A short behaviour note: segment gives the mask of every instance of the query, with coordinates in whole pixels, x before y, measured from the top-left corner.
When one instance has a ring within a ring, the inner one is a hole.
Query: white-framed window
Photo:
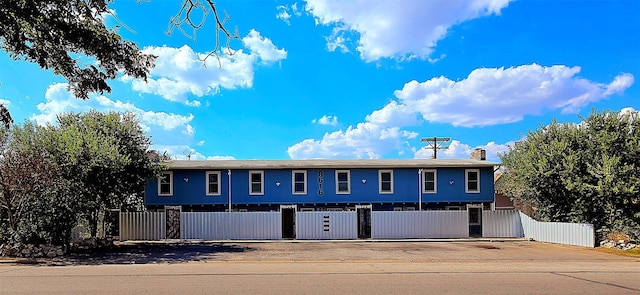
[[[171,171],[166,171],[161,173],[161,174],[158,178],[158,196],[172,196],[173,194],[173,172]]]
[[[465,172],[465,192],[468,193],[479,193],[480,191],[480,173],[479,169],[466,169]]]
[[[292,173],[292,193],[295,194],[307,194],[307,171],[305,170],[293,170]]]
[[[206,195],[211,196],[217,196],[221,195],[221,175],[220,171],[207,171],[206,174]]]
[[[423,171],[423,193],[436,193],[437,191],[437,170],[433,169],[426,169],[424,170]]]
[[[252,195],[264,195],[264,171],[249,171],[249,194]]]
[[[389,194],[393,193],[393,170],[379,170],[379,193],[382,194]]]
[[[336,181],[336,194],[350,194],[350,171],[348,170],[336,170],[336,175],[335,173]]]

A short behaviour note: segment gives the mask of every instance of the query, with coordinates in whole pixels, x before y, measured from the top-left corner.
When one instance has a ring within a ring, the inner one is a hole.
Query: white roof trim
[[[173,170],[202,169],[328,169],[332,168],[339,169],[351,169],[366,168],[373,169],[396,168],[426,168],[465,167],[469,168],[492,167],[501,165],[498,163],[480,160],[468,159],[416,159],[394,160],[379,160],[371,159],[363,160],[358,160],[178,160],[166,162],[169,168]]]

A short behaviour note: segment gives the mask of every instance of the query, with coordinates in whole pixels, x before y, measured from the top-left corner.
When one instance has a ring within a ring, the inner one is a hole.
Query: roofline
[[[482,160],[466,159],[412,159],[380,160],[376,159],[338,160],[314,160],[177,160],[166,162],[167,166],[172,170],[194,170],[217,169],[230,169],[234,170],[243,169],[327,169],[335,168],[342,169],[356,169],[397,168],[470,168],[493,167],[501,164]]]

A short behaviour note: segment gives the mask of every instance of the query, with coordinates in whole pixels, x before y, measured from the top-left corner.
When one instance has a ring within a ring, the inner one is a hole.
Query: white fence
[[[326,211],[328,212],[298,212],[296,215],[296,239],[357,239],[357,221],[356,212],[352,211],[334,212]]]
[[[513,210],[500,210],[496,211],[483,211],[482,216],[482,237],[506,238],[507,237],[524,237],[520,214],[519,211]]]
[[[282,216],[280,212],[182,212],[180,218],[180,239],[225,240],[274,240],[282,238]],[[467,211],[373,211],[371,218],[371,239],[442,238],[469,238],[469,219]],[[539,222],[518,211],[482,211],[482,237],[524,237],[544,242],[590,247],[595,247],[595,235],[593,225],[589,224],[550,222]],[[356,212],[297,212],[296,217],[296,235],[298,239],[357,239],[358,224]],[[120,240],[161,240],[166,238],[166,212],[120,212]]]
[[[158,240],[166,238],[166,218],[165,212],[120,212],[120,240]]]
[[[182,212],[180,225],[181,227],[181,239],[223,240],[228,239],[243,240],[269,240],[282,238],[281,216],[280,212]]]
[[[371,233],[373,239],[394,239],[417,238],[456,238],[469,237],[468,215],[466,211],[372,211],[372,220]]]
[[[523,231],[525,237],[538,241],[561,244],[595,248],[595,236],[593,224],[575,223],[549,222],[538,222],[520,211],[520,215]]]

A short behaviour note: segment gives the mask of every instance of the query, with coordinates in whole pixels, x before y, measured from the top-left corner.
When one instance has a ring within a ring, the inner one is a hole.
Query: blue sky
[[[67,91],[64,79],[29,63],[13,60],[4,52],[0,53],[0,99],[9,109],[16,122],[34,120],[40,123],[53,122],[58,113],[93,109],[135,112],[152,139],[154,148],[181,159],[191,152],[191,159],[426,158],[432,156],[419,139],[436,136],[453,138],[449,150],[438,154],[438,158],[468,158],[471,150],[478,147],[486,148],[489,159],[497,161],[496,153],[506,151],[508,145],[555,118],[561,122],[577,122],[593,110],[640,110],[640,88],[635,81],[640,75],[640,1],[533,1],[483,0],[469,1],[377,0],[359,1],[329,0],[288,1],[254,0],[216,1],[218,8],[230,14],[229,27],[237,27],[241,39],[230,42],[236,54],[220,56],[220,68],[217,59],[209,58],[205,68],[198,58],[215,47],[212,17],[198,33],[195,42],[177,31],[166,35],[170,17],[177,13],[181,0],[132,1],[116,0],[110,7],[119,20],[131,29],[119,28],[121,35],[159,57],[147,83],[122,76],[110,82],[113,92],[93,96],[87,102],[76,99]],[[111,15],[104,20],[111,27],[119,24]]]

